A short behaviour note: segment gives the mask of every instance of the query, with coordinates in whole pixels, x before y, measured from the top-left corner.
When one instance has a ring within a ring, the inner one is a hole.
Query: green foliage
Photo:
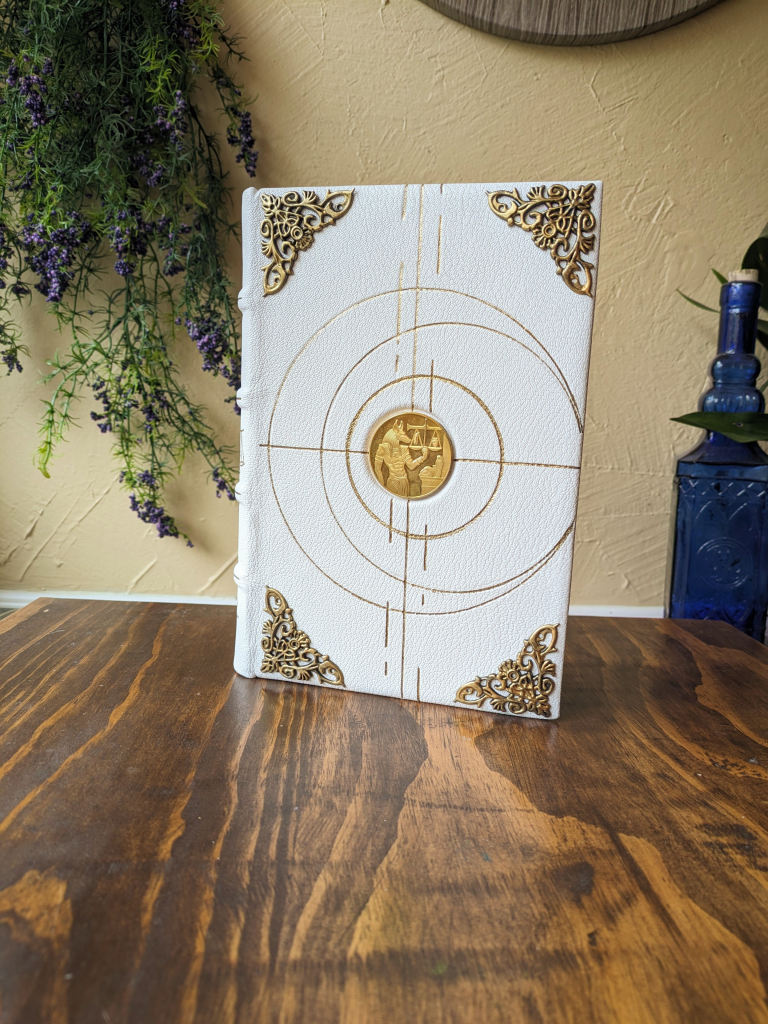
[[[766,225],[761,236],[756,239],[749,247],[742,262],[742,269],[754,269],[758,271],[760,281],[763,287],[763,295],[768,297],[768,225]]]
[[[711,431],[716,431],[735,441],[741,442],[768,441],[768,413],[740,413],[696,412],[680,417],[673,418],[674,421]]]
[[[757,269],[759,273],[759,279],[763,289],[762,300],[764,308],[768,308],[765,304],[768,303],[768,225],[766,225],[761,236],[750,245],[742,261],[742,269]],[[768,349],[768,320],[759,318],[757,324],[757,339]],[[710,312],[719,313],[718,309],[706,305],[694,299],[677,289],[677,293],[687,301],[698,308]],[[727,283],[727,278],[715,269],[711,268],[713,274],[721,285]]]
[[[713,307],[708,306],[688,296],[680,291],[680,289],[676,289],[677,293],[687,301],[698,308],[709,312],[718,313],[719,311]]]
[[[195,342],[204,368],[236,389],[239,384],[239,339],[224,252],[227,237],[233,230],[216,134],[201,119],[195,93],[202,82],[217,91],[227,123],[227,141],[238,148],[237,159],[252,176],[256,160],[249,113],[227,67],[242,55],[224,31],[216,0],[0,0],[0,355],[11,373],[28,353],[13,319],[13,304],[30,296],[32,286],[44,295],[69,343],[50,364],[51,394],[44,411],[37,465],[48,476],[52,453],[73,421],[76,403],[89,388],[98,405],[91,417],[103,433],[110,433],[133,510],[163,536],[184,536],[164,506],[163,487],[192,451],[206,460],[218,494],[234,497],[233,453],[216,441],[202,408],[191,401],[173,358],[175,348]]]

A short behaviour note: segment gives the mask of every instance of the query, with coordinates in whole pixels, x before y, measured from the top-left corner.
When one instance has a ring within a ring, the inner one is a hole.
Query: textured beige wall
[[[659,605],[663,599],[673,459],[695,436],[668,418],[693,409],[712,352],[715,324],[674,295],[677,286],[712,302],[717,296],[708,266],[733,267],[768,217],[766,158],[768,4],[763,0],[729,0],[685,24],[641,40],[593,48],[548,48],[501,40],[455,24],[415,0],[258,0],[225,0],[224,15],[251,59],[242,71],[248,92],[259,95],[253,111],[261,149],[259,184],[436,182],[600,177],[605,183],[603,235],[572,599],[579,604]],[[0,587],[10,591],[43,589],[231,595],[236,546],[236,507],[216,499],[193,460],[172,490],[174,510],[197,544],[192,551],[136,521],[117,482],[107,439],[91,425],[84,402],[80,420],[46,481],[32,467],[42,390],[34,380],[61,339],[52,331],[41,301],[26,316],[26,339],[35,354],[24,374],[0,382]],[[238,428],[217,401],[223,390],[196,371],[196,352],[185,357],[198,389],[234,443]],[[233,273],[239,282],[238,250],[232,249]],[[247,182],[232,166],[237,191]]]

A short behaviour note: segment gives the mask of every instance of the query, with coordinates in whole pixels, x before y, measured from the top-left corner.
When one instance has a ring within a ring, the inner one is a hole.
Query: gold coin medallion
[[[407,499],[420,499],[434,493],[442,487],[450,474],[453,461],[452,445],[446,429],[429,414],[409,410],[392,415],[379,424],[373,434],[369,448],[369,459],[376,479],[389,493]]]

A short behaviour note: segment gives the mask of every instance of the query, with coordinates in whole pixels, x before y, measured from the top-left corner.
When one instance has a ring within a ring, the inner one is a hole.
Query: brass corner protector
[[[264,295],[274,294],[282,288],[293,271],[293,266],[300,251],[305,251],[313,244],[315,234],[325,227],[333,224],[348,211],[351,205],[354,189],[330,192],[321,201],[315,192],[290,191],[281,196],[261,193],[261,201],[264,213],[261,225],[262,251],[269,261],[263,269],[263,283]]]
[[[550,718],[551,710],[549,698],[555,687],[556,666],[547,656],[557,650],[558,625],[545,625],[536,630],[525,643],[515,661],[507,660],[500,665],[496,672],[486,677],[477,677],[471,682],[460,687],[455,698],[456,702],[480,708],[488,701],[493,710],[516,715],[528,713]]]
[[[490,209],[511,227],[517,226],[530,233],[534,242],[540,248],[548,251],[558,267],[556,271],[574,293],[593,297],[592,285],[594,264],[587,261],[583,255],[594,250],[596,220],[591,208],[596,189],[595,184],[591,183],[572,189],[560,184],[534,186],[523,201],[515,188],[488,193]]]
[[[292,681],[306,682],[317,676],[319,682],[345,687],[343,673],[335,663],[312,647],[310,638],[297,628],[292,611],[283,595],[275,589],[267,587],[264,610],[269,617],[263,626],[262,648],[265,656],[260,670],[266,673],[279,674]]]

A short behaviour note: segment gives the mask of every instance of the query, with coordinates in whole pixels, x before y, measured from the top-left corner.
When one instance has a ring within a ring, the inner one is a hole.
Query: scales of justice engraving
[[[449,476],[453,460],[451,441],[445,428],[431,416],[415,411],[399,413],[384,420],[374,432],[369,448],[369,458],[377,481],[391,494],[408,499],[417,499],[425,497],[441,488]]]

